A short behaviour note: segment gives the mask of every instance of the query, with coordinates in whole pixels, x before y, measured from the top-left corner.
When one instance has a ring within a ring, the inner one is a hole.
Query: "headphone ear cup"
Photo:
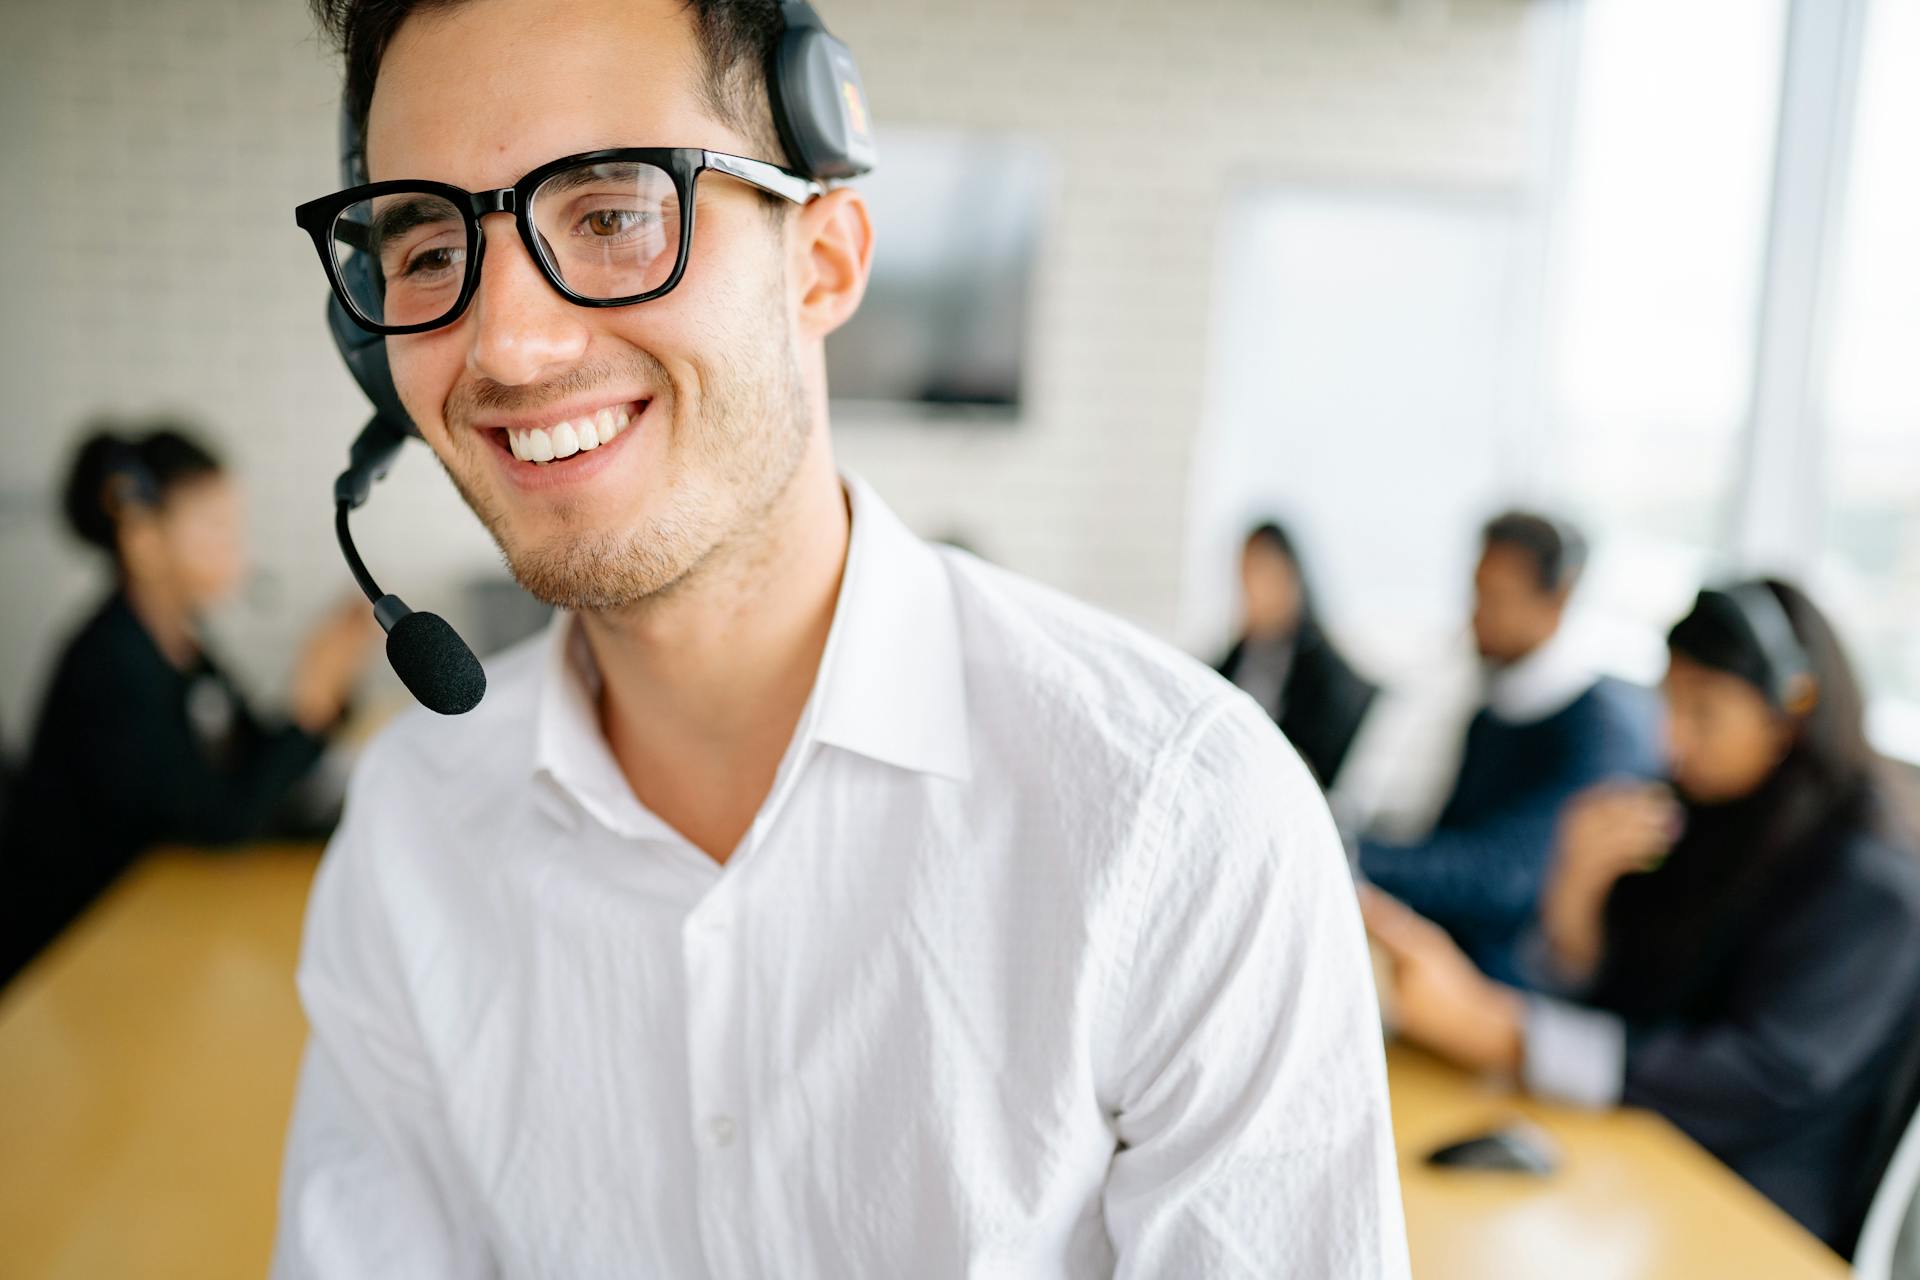
[[[329,291],[327,310],[328,327],[336,347],[354,379],[375,409],[376,417],[408,435],[421,435],[402,404],[391,377],[384,337],[362,329],[343,307],[336,295]],[[339,168],[342,187],[360,186],[369,181],[365,163],[364,143],[351,112],[343,100],[339,116]],[[381,283],[373,277],[369,261],[362,255],[354,254],[339,265],[344,281],[357,300],[379,295]]]
[[[420,433],[403,406],[392,379],[384,336],[365,331],[344,309],[337,298],[330,293],[327,306],[327,323],[333,340],[355,381],[372,404],[378,417],[404,432],[417,437]]]
[[[789,25],[774,53],[768,76],[774,119],[794,167],[811,177],[824,180],[852,178],[873,169],[877,157],[863,85],[850,49],[819,25]]]
[[[362,185],[370,181],[366,165],[364,140],[347,103],[343,97],[338,118],[339,173],[342,189]]]
[[[134,446],[122,443],[113,449],[102,493],[103,503],[116,521],[131,510],[149,510],[159,505],[162,497],[160,486],[153,473],[143,461]]]

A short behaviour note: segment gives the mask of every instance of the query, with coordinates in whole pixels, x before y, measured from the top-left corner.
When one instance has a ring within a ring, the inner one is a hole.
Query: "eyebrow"
[[[566,170],[544,181],[539,188],[541,192],[561,193],[604,182],[630,182],[638,186],[636,181],[642,170],[652,169],[668,190],[673,190],[671,175],[656,166],[640,162],[624,162],[616,161]]]
[[[459,214],[443,198],[421,195],[389,206],[375,215],[368,227],[367,237],[370,249],[382,246],[388,241],[420,226],[462,220]]]

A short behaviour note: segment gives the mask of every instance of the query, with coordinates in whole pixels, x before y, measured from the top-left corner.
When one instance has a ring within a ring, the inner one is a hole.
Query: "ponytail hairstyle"
[[[76,452],[63,489],[62,507],[69,529],[82,541],[118,559],[117,533],[121,524],[130,514],[163,506],[171,492],[183,483],[221,474],[223,468],[218,458],[169,420],[129,423],[97,422]]]

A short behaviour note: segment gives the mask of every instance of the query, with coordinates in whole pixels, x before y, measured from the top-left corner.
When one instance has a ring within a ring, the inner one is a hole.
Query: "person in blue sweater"
[[[1433,831],[1415,843],[1361,839],[1357,859],[1364,878],[1446,930],[1483,971],[1504,981],[1520,981],[1513,954],[1516,941],[1534,919],[1560,812],[1572,796],[1611,777],[1654,777],[1661,771],[1659,708],[1651,691],[1595,674],[1576,654],[1561,624],[1586,558],[1585,540],[1570,526],[1538,514],[1514,511],[1488,523],[1475,576],[1474,638],[1487,672],[1487,699],[1468,727],[1458,775]]]

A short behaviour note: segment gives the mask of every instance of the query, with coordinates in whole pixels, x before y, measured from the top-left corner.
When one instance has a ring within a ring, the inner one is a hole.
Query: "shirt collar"
[[[904,769],[965,781],[971,770],[959,625],[946,568],[937,552],[910,532],[863,479],[849,473],[843,476],[852,516],[849,547],[826,649],[795,736],[835,746]],[[638,803],[603,738],[597,708],[601,679],[575,616],[558,613],[546,634],[536,713],[534,769],[571,794],[604,825],[627,834],[650,834],[666,827]]]
[[[1563,625],[1541,646],[1518,661],[1492,672],[1488,681],[1488,707],[1496,717],[1514,725],[1540,722],[1564,710],[1594,685],[1598,677],[1595,667],[1587,660],[1569,626]]]
[[[849,473],[845,478],[852,516],[852,535],[838,603],[815,692],[819,712],[813,728],[816,739],[903,768],[965,781],[971,774],[961,639],[947,568],[937,551],[911,533],[863,479]]]

